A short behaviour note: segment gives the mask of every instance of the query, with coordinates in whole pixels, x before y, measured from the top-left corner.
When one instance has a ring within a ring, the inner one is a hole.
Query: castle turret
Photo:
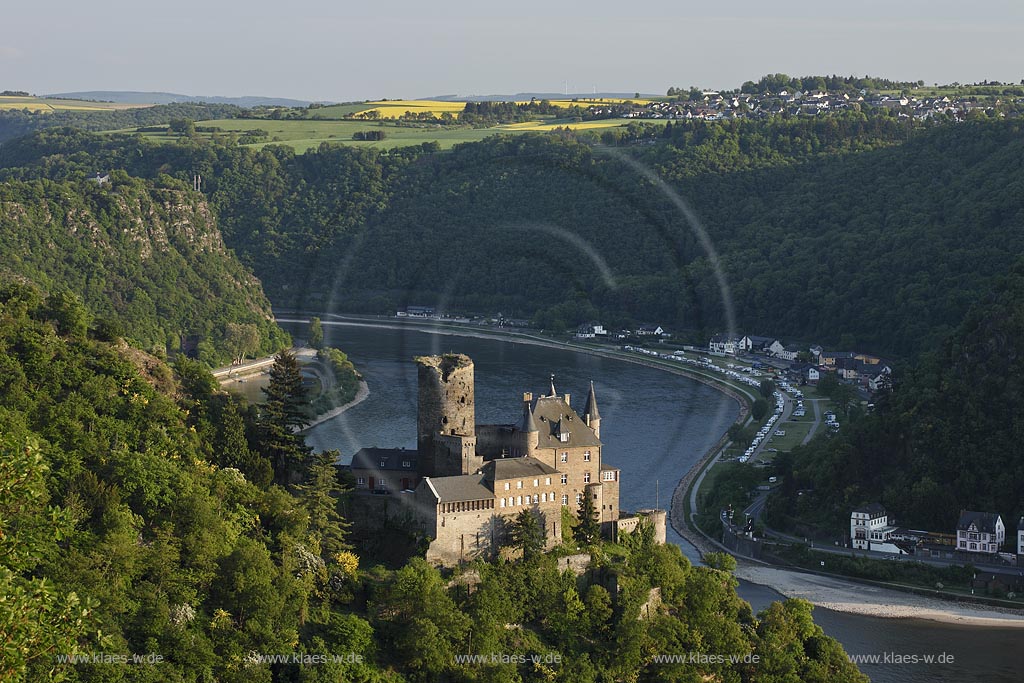
[[[524,393],[523,398],[523,414],[516,426],[522,440],[521,447],[523,456],[533,456],[539,443],[539,430],[533,415],[531,407],[532,397],[532,393]]]
[[[483,464],[476,454],[474,376],[473,362],[468,356],[461,354],[447,354],[442,356],[417,357],[418,374],[417,446],[420,474],[427,476],[448,476],[472,473]]]
[[[600,426],[601,418],[598,409],[593,382],[591,381],[589,393],[585,405],[583,417],[587,425],[594,431],[596,436],[600,439]]]

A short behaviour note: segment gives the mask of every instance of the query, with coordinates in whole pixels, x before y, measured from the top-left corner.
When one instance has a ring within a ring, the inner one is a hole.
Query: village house
[[[1005,527],[999,514],[993,513],[962,510],[957,526],[957,548],[959,552],[991,554],[997,553],[1005,540]]]
[[[742,349],[748,352],[763,353],[776,341],[774,337],[769,337],[753,335],[746,335],[740,341],[740,345]]]
[[[709,343],[709,352],[731,355],[736,355],[739,350],[742,350],[742,339],[737,338],[724,334],[716,334],[711,339]]]
[[[871,503],[855,509],[851,514],[850,540],[852,548],[857,549],[900,554],[906,552],[893,543],[892,535],[898,528],[889,524],[888,514],[883,506],[878,503]]]
[[[583,324],[578,327],[574,336],[578,339],[592,339],[598,336],[607,336],[607,330],[599,323],[593,322]]]
[[[1018,566],[1024,566],[1024,516],[1022,516],[1019,521],[1017,529],[1017,554]]]

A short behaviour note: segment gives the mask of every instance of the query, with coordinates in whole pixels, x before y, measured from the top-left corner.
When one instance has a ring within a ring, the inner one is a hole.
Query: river
[[[513,422],[518,416],[522,392],[546,393],[553,372],[558,393],[571,393],[573,406],[582,407],[590,380],[594,381],[601,414],[605,461],[622,469],[621,506],[628,510],[656,506],[667,508],[675,483],[730,425],[737,413],[737,404],[712,388],[683,377],[626,362],[556,349],[485,339],[430,334],[420,331],[325,325],[326,344],[343,349],[364,375],[370,390],[369,398],[336,418],[309,430],[306,443],[317,449],[339,449],[344,461],[362,446],[415,447],[416,370],[411,357],[452,351],[469,354],[475,364],[477,422]],[[922,683],[927,681],[1016,683],[1024,679],[1018,649],[1024,642],[1021,630],[957,626],[921,620],[866,617],[815,608],[814,620],[853,655],[930,655],[948,660],[941,664],[860,664],[873,681]],[[782,596],[768,588],[741,581],[738,593],[758,610]],[[669,528],[669,540],[679,544],[691,561],[700,561],[693,548]]]

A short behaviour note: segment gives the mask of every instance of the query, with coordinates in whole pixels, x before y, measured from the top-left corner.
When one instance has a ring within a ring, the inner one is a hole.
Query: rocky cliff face
[[[80,296],[92,314],[115,324],[129,339],[147,349],[177,350],[183,343],[201,348],[212,363],[223,359],[227,323],[254,325],[259,331],[261,350],[270,350],[285,339],[273,322],[270,307],[259,282],[226,247],[210,207],[200,193],[168,188],[122,175],[107,182],[9,182],[0,187],[0,250],[6,256],[0,266],[0,276],[31,280],[47,291],[66,289]]]

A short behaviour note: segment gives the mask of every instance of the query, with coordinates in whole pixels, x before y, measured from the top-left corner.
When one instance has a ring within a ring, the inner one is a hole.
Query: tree
[[[168,128],[170,132],[189,137],[193,136],[196,133],[194,120],[189,119],[171,119],[168,124]]]
[[[338,511],[338,499],[346,491],[338,480],[336,462],[339,456],[338,450],[317,452],[313,457],[306,482],[298,488],[305,507],[309,515],[309,527],[311,534],[319,544],[321,557],[327,560],[332,559],[339,553],[350,548],[345,540],[349,524]]]
[[[511,533],[513,546],[522,550],[524,560],[528,561],[540,554],[544,547],[546,542],[545,530],[541,524],[536,512],[529,509],[524,509],[517,516],[512,525]]]
[[[583,492],[579,505],[578,512],[579,524],[575,531],[576,538],[578,542],[584,545],[592,545],[598,541],[600,534],[600,525],[597,517],[597,513],[593,501],[593,496],[588,488]]]
[[[217,463],[222,467],[233,467],[242,472],[250,482],[265,489],[273,480],[273,470],[268,461],[251,451],[246,436],[245,423],[235,401],[231,399],[226,402],[221,409],[217,422],[218,428],[214,443],[214,452]]]
[[[46,467],[36,445],[4,437],[0,441],[0,595],[5,596],[0,605],[0,680],[21,680],[29,668],[38,662],[44,672],[52,668],[55,655],[72,655],[81,651],[83,639],[91,635],[96,625],[94,602],[80,600],[74,592],[64,594],[54,589],[53,584],[33,574],[43,557],[54,555],[58,541],[65,539],[73,529],[74,522],[69,512],[49,505],[46,481]]]
[[[260,414],[260,423],[263,440],[264,454],[270,458],[274,469],[275,480],[281,483],[287,483],[294,477],[301,477],[301,468],[309,451],[298,431],[307,421],[305,410],[306,396],[297,357],[287,349],[278,354],[271,369],[269,385],[263,389],[266,399]]]
[[[310,321],[309,330],[309,346],[318,350],[323,348],[324,338],[322,323],[319,317],[312,317]]]
[[[50,294],[45,300],[43,312],[46,317],[54,322],[58,334],[74,337],[85,337],[89,322],[89,315],[81,299],[76,295],[68,291],[59,291]]]
[[[771,397],[776,388],[774,380],[769,379],[765,379],[760,382],[759,387],[759,391],[764,398],[767,399]]]
[[[246,355],[253,355],[259,350],[260,342],[260,335],[258,327],[254,324],[248,323],[238,323],[228,322],[225,326],[225,346],[231,355],[233,364],[240,364]]]
[[[712,552],[704,555],[703,560],[706,565],[712,568],[728,572],[734,571],[737,565],[736,560],[732,555],[724,552]]]
[[[751,415],[755,421],[761,421],[767,414],[769,405],[765,399],[759,397],[754,402],[751,408]]]

